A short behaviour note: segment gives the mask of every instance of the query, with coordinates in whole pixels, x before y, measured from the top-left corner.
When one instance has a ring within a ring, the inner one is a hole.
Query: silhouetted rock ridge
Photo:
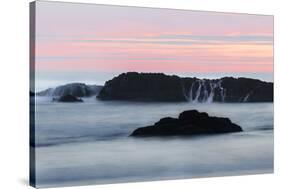
[[[106,82],[104,86],[97,96],[98,99],[103,100],[117,100],[140,101],[160,101],[169,102],[178,101],[201,102],[273,102],[273,83],[261,81],[256,79],[226,77],[219,79],[213,79],[183,78],[173,75],[172,76],[159,73],[147,73],[127,72],[129,73],[124,73]]]

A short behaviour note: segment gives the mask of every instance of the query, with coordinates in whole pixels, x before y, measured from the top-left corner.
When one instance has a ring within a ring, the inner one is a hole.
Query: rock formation
[[[128,73],[124,73],[106,82],[104,87],[101,90],[97,96],[98,99],[103,100],[117,100],[140,101],[163,101],[168,102],[177,101],[200,102],[273,102],[273,83],[247,78],[240,78],[226,77],[219,79],[181,78],[177,76],[171,76],[160,73],[142,73],[130,72]]]
[[[83,83],[71,83],[65,85],[59,86],[55,88],[50,88],[45,90],[38,93],[37,94],[37,95],[42,96],[48,96],[59,97],[67,95],[72,95],[78,97],[87,97],[95,95],[101,90],[102,86],[92,85],[87,85]]]
[[[60,97],[56,99],[57,98],[53,98],[53,101],[60,102],[83,102],[83,100],[82,99],[72,95],[64,95]]]
[[[189,110],[181,113],[178,118],[165,117],[161,119],[152,126],[142,127],[135,130],[130,136],[144,137],[149,136],[179,136],[194,135],[213,134],[217,134],[235,132],[241,132],[243,128],[231,122],[230,118],[215,117],[209,116],[206,112],[201,113],[196,110]]]

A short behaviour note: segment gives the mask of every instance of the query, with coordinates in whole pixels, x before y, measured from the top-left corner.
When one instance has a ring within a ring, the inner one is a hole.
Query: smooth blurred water
[[[35,118],[36,124],[36,174],[38,187],[62,186],[143,181],[219,176],[266,173],[273,173],[273,103],[206,103],[200,104],[184,103],[153,103],[106,101],[99,101],[94,98],[85,98],[83,103],[52,103],[48,98],[36,97],[36,113]],[[159,138],[155,137],[147,138],[135,138],[127,136],[136,128],[153,124],[161,118],[166,116],[177,117],[181,111],[195,109],[209,113],[210,115],[228,117],[243,128],[245,132],[208,136]]]

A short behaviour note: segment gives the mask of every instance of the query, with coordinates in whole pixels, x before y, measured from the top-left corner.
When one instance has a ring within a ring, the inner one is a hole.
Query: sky
[[[262,80],[273,81],[273,16],[193,11],[168,9],[146,8],[70,3],[37,1],[36,8],[36,77],[38,84],[37,89],[66,82],[89,82],[93,84],[102,84],[107,80],[121,73],[130,71],[145,72],[160,72],[182,76],[213,78],[217,78],[225,76],[240,76],[257,78]]]

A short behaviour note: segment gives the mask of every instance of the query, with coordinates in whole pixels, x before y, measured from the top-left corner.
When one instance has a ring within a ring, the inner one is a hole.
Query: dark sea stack
[[[273,102],[273,83],[269,82],[264,82],[259,80],[246,78],[242,78],[224,77],[226,78],[222,78],[222,86],[224,87],[225,91],[225,101],[230,102]]]
[[[83,83],[71,83],[65,85],[59,86],[55,88],[50,88],[45,90],[38,93],[39,96],[50,96],[59,97],[67,95],[72,95],[78,97],[89,97],[95,95],[101,90],[102,86],[92,85],[87,85]]]
[[[176,76],[171,76],[160,73],[144,73],[130,72],[128,73],[124,73],[106,82],[104,87],[101,90],[97,98],[101,100],[116,100],[139,101],[149,101],[153,102],[157,101],[170,102],[177,101],[200,102],[273,102],[273,82],[266,82],[254,79],[246,78],[240,78],[226,77],[219,79],[213,79],[183,78]]]
[[[142,101],[165,101],[169,102],[176,101],[185,101],[185,98],[183,94],[182,87],[182,82],[180,77],[176,76],[168,76],[164,74],[160,73],[142,73],[131,72],[127,73],[124,73],[116,77],[111,80],[107,81],[97,97],[98,99],[103,100],[119,100]]]
[[[83,102],[83,100],[75,96],[71,95],[66,95],[62,96],[57,99],[54,98],[53,101],[62,102]]]
[[[130,136],[140,137],[159,136],[190,136],[197,135],[218,134],[235,132],[239,132],[243,131],[241,127],[231,122],[230,118],[217,117],[213,117],[204,112],[199,112],[196,110],[190,110],[180,113],[178,118],[165,117],[161,119],[152,126],[142,127],[135,130]]]

